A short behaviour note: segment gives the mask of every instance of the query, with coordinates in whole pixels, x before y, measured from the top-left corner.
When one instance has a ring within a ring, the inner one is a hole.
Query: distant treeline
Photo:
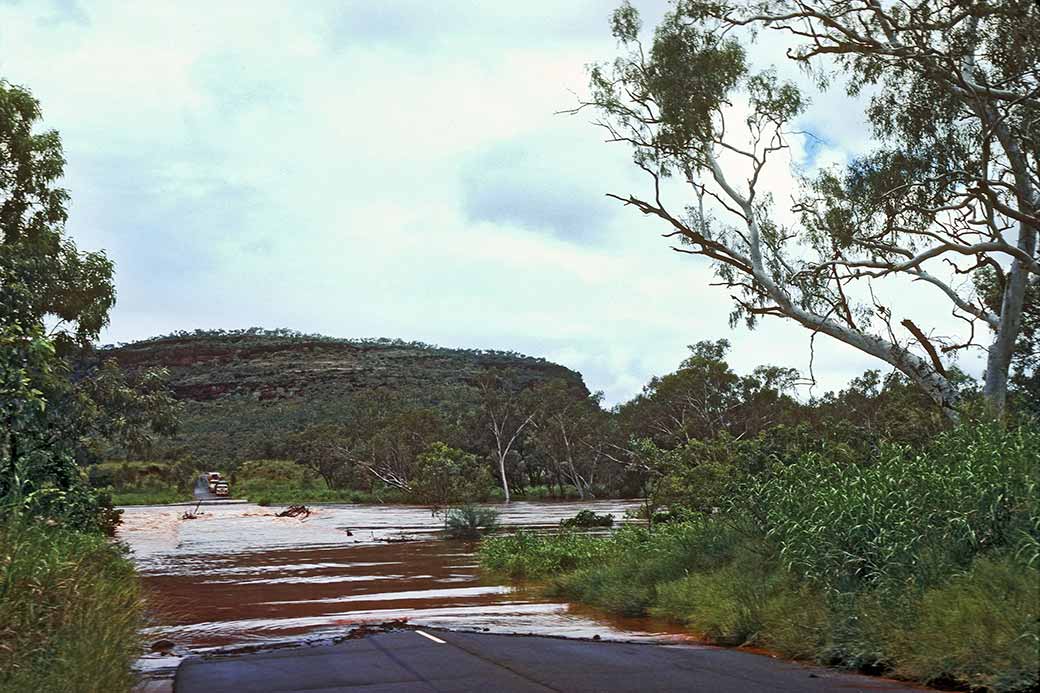
[[[142,347],[188,339],[224,340],[239,345],[249,342],[250,338],[261,338],[265,344],[270,342],[271,337],[289,340],[361,346],[400,347],[447,353],[459,353],[476,356],[498,357],[543,363],[547,362],[545,358],[529,356],[519,352],[488,349],[451,348],[419,341],[404,340],[399,338],[340,338],[312,333],[306,333],[287,328],[278,328],[270,329],[258,327],[240,329],[202,329],[173,331],[167,334],[129,343],[119,343],[101,346],[98,350],[102,352],[129,347]]]

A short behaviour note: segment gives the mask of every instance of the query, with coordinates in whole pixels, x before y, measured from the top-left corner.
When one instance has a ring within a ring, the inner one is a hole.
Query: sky
[[[649,186],[624,145],[608,144],[588,113],[565,114],[587,90],[587,64],[614,59],[618,50],[607,23],[617,0],[499,2],[440,0],[264,2],[88,2],[84,0],[0,0],[0,78],[29,88],[42,104],[45,127],[60,131],[67,160],[65,185],[72,197],[67,231],[85,251],[103,249],[115,261],[118,298],[102,343],[128,342],[178,330],[282,327],[340,337],[395,337],[455,347],[515,350],[575,368],[609,405],[635,396],[650,377],[673,371],[695,341],[726,338],[732,345],[729,361],[742,374],[763,363],[809,370],[809,332],[792,323],[769,317],[753,331],[727,324],[733,304],[704,259],[674,253],[657,225],[604,194],[648,194]],[[814,138],[793,137],[789,157],[769,172],[767,184],[779,200],[788,200],[797,187],[792,173],[843,162],[870,148],[870,137],[859,110],[840,93],[817,94],[798,126]],[[823,336],[815,339],[813,394],[840,387],[869,367],[889,370],[885,364]],[[943,329],[956,330],[938,293],[915,287],[898,304],[907,314]],[[751,50],[756,60],[797,78],[776,37],[766,37]],[[665,4],[634,1],[651,28]],[[968,355],[960,367],[978,375],[980,358]]]

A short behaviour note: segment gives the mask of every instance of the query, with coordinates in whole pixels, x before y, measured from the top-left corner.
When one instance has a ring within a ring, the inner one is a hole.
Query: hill
[[[313,424],[336,423],[349,416],[361,397],[377,397],[452,412],[455,419],[470,409],[478,377],[493,372],[508,372],[515,387],[522,388],[559,378],[586,389],[579,374],[558,364],[512,352],[447,348],[393,339],[340,339],[281,330],[252,329],[241,331],[206,331],[184,332],[101,349],[102,358],[114,358],[128,372],[150,367],[166,367],[170,372],[172,389],[185,406],[181,433],[172,440],[162,441],[156,453],[164,458],[189,454],[220,459],[261,458],[276,449],[280,438]]]

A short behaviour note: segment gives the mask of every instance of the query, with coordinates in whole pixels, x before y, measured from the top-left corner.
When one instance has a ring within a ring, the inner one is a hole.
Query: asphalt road
[[[797,691],[902,692],[921,690],[894,682],[791,663],[741,651],[704,647],[616,643],[474,633],[400,630],[332,645],[293,647],[229,657],[189,658],[180,665],[175,679],[175,693],[266,692],[280,691],[394,693],[486,691],[505,693],[560,691],[593,693],[699,691],[714,693],[757,693]]]

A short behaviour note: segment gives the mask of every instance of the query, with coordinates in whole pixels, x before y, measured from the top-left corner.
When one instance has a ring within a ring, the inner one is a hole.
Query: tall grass
[[[138,583],[133,567],[120,548],[98,534],[81,534],[54,527],[16,522],[0,527],[0,692],[128,691],[134,680],[129,666],[140,653],[139,629],[143,612]]]
[[[897,588],[908,580],[923,588],[968,567],[978,554],[996,550],[1010,550],[1033,562],[1040,514],[1040,435],[1025,428],[1007,431],[994,424],[965,427],[938,437],[926,452],[913,456],[898,448],[886,449],[872,465],[849,465],[812,454],[778,469],[776,474],[750,484],[732,503],[734,513],[755,517],[776,543],[785,566],[806,579],[838,592],[855,591],[865,587]]]

